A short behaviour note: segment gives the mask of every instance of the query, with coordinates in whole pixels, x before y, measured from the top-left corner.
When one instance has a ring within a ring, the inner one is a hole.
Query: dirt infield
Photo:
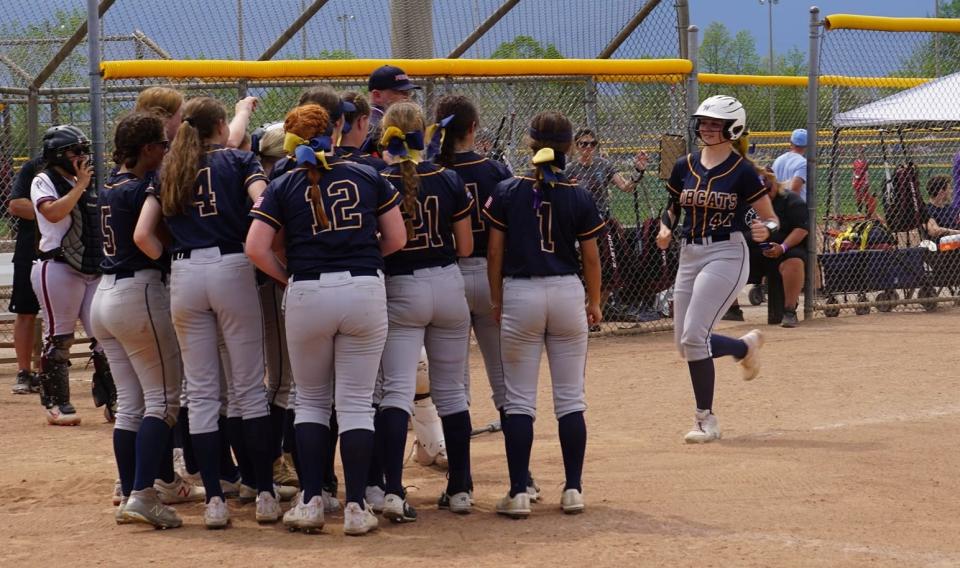
[[[279,526],[260,527],[253,520],[252,506],[231,505],[234,527],[219,533],[202,529],[200,505],[178,506],[186,527],[168,531],[114,524],[110,496],[116,475],[109,426],[94,409],[89,394],[89,372],[75,367],[73,390],[84,424],[74,429],[45,426],[36,397],[9,395],[15,369],[3,368],[0,412],[0,500],[0,566],[67,564],[72,566],[199,565],[250,566],[297,565],[298,560],[349,566],[389,566],[426,561],[427,565],[484,566],[960,566],[960,517],[955,513],[960,455],[956,450],[960,405],[956,396],[960,309],[930,313],[898,313],[813,320],[792,331],[768,326],[761,378],[744,384],[729,359],[719,362],[716,410],[725,436],[720,443],[696,447],[683,445],[682,436],[692,424],[693,401],[685,364],[676,357],[668,334],[592,339],[588,364],[589,438],[584,482],[587,512],[570,518],[559,513],[562,468],[547,378],[541,382],[541,409],[532,466],[546,498],[526,522],[496,517],[493,503],[507,488],[501,435],[488,435],[474,440],[473,456],[477,511],[463,518],[436,509],[433,504],[443,485],[443,473],[410,464],[405,473],[412,503],[422,511],[417,524],[398,526],[383,522],[379,532],[361,539],[344,538],[341,515],[329,516],[323,535],[290,534]],[[495,418],[474,356],[474,424]],[[744,333],[750,326],[724,324],[729,333]],[[762,313],[751,309],[747,318],[760,321]]]

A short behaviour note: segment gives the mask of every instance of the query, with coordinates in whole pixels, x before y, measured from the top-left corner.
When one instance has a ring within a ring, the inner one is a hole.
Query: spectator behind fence
[[[643,150],[634,155],[633,164],[636,174],[629,178],[618,172],[612,162],[606,158],[597,156],[599,141],[594,131],[588,128],[581,128],[576,133],[574,139],[577,149],[576,160],[566,165],[565,172],[568,178],[588,191],[594,199],[602,219],[604,219],[609,230],[599,243],[602,271],[602,285],[601,304],[609,319],[613,320],[625,316],[638,317],[628,306],[610,302],[610,295],[620,287],[620,272],[618,268],[617,250],[625,250],[623,243],[625,238],[623,228],[611,213],[609,187],[611,183],[624,192],[634,192],[644,173],[648,159]]]
[[[929,197],[926,210],[927,218],[925,225],[929,238],[937,241],[944,236],[960,234],[960,211],[951,204],[950,185],[950,177],[946,175],[936,175],[929,179],[926,186]]]
[[[759,172],[764,186],[768,189],[773,208],[782,225],[770,235],[767,248],[762,248],[765,243],[755,246],[751,243],[751,280],[759,281],[760,277],[777,270],[782,280],[783,294],[783,310],[782,327],[791,328],[798,324],[797,313],[799,294],[803,287],[807,253],[808,215],[806,204],[800,196],[779,184],[771,172]],[[774,285],[770,282],[776,279],[768,277],[768,287]],[[771,293],[769,301],[777,295]]]
[[[807,162],[805,156],[808,135],[806,129],[797,129],[792,132],[790,139],[790,150],[776,158],[772,166],[777,181],[785,185],[785,188],[799,195],[805,203],[806,195]]]

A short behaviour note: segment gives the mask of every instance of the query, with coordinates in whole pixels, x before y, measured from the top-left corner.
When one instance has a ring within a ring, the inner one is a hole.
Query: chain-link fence
[[[819,266],[817,308],[832,317],[849,308],[862,315],[872,311],[935,309],[943,302],[955,301],[960,294],[960,249],[960,243],[953,244],[960,225],[956,186],[960,172],[954,165],[960,146],[960,117],[952,103],[960,94],[960,29],[955,21],[933,19],[916,23],[878,18],[830,16],[821,42],[819,114],[820,134],[817,194],[819,223]]]

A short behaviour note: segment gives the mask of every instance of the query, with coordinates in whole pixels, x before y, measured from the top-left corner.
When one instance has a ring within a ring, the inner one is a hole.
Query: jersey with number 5
[[[474,245],[472,257],[486,257],[487,250],[488,232],[487,221],[482,217],[481,209],[497,184],[504,180],[512,178],[512,175],[503,163],[484,157],[473,151],[456,153],[452,167],[462,179],[468,191],[472,194],[475,201],[471,214]]]
[[[474,205],[472,195],[467,191],[461,178],[453,171],[424,161],[416,166],[419,177],[419,187],[413,216],[403,209],[404,219],[412,221],[414,234],[402,249],[386,258],[386,271],[387,275],[408,274],[419,269],[448,265],[456,261],[456,252],[453,234],[453,224],[469,216]],[[401,207],[404,199],[403,180],[399,165],[391,165],[380,173],[399,190]]]
[[[540,194],[540,207],[534,208],[534,178],[530,175],[511,178],[500,183],[485,203],[483,212],[494,228],[506,233],[502,272],[506,276],[520,277],[573,275],[580,273],[580,263],[576,242],[595,238],[604,232],[605,223],[601,218],[594,200],[587,190],[561,176],[560,181],[551,185],[544,182]]]
[[[248,218],[251,202],[247,192],[250,185],[258,181],[267,181],[259,161],[252,152],[225,148],[221,146],[210,146],[202,159],[193,190],[193,198],[184,212],[166,219],[173,241],[172,253],[183,252],[195,249],[219,246],[236,247],[244,242],[248,226]]]
[[[152,189],[155,177],[151,174],[143,180],[128,172],[122,173],[112,172],[104,187],[98,194],[98,207],[100,214],[100,225],[102,233],[104,258],[100,265],[102,272],[108,274],[153,268],[162,269],[162,264],[149,258],[134,244],[133,233],[148,192]]]
[[[678,203],[684,212],[680,236],[684,238],[700,238],[742,232],[748,229],[744,221],[744,216],[751,204],[763,196],[766,192],[754,167],[735,151],[722,163],[710,169],[705,168],[700,161],[700,151],[681,158],[675,163],[667,186],[671,200]]]
[[[287,269],[290,274],[334,272],[363,269],[380,270],[384,268],[377,235],[378,217],[397,205],[399,196],[395,188],[372,168],[332,157],[327,160],[332,170],[320,169],[321,177],[318,185],[321,201],[328,220],[327,228],[322,228],[311,202],[307,167],[298,167],[272,181],[255,203],[249,216],[266,223],[278,230],[284,229]]]

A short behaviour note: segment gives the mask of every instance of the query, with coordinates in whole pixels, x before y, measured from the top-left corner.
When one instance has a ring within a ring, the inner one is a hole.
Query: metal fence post
[[[104,181],[104,161],[105,147],[102,100],[102,86],[99,66],[101,58],[100,45],[100,23],[97,0],[87,0],[87,10],[88,22],[87,29],[89,74],[90,80],[90,102],[91,138],[93,143],[94,188],[99,190]]]
[[[695,24],[688,27],[688,46],[689,58],[692,63],[692,68],[687,80],[686,116],[689,117],[695,112],[699,104],[698,71],[698,56],[699,48],[698,33],[699,29]],[[692,152],[695,150],[697,137],[693,127],[692,121],[688,121],[686,132],[687,133],[688,151]]]
[[[813,318],[814,297],[816,290],[815,280],[817,261],[817,190],[816,186],[818,149],[817,145],[818,135],[819,47],[820,31],[819,8],[815,6],[810,8],[810,28],[809,41],[807,121],[808,143],[806,150],[807,168],[808,247],[805,271],[804,320]]]
[[[37,156],[39,152],[39,95],[38,88],[31,86],[27,96],[27,133],[28,155],[32,158]]]
[[[597,119],[596,115],[597,95],[596,83],[591,76],[584,83],[584,102],[587,127],[597,133]]]

